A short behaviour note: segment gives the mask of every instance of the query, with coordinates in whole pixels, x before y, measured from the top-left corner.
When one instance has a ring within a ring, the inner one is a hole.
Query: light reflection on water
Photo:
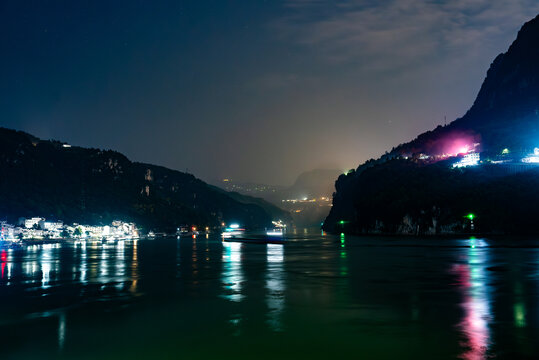
[[[267,261],[266,284],[267,292],[268,320],[269,326],[275,331],[282,331],[281,317],[285,307],[285,300],[284,296],[285,290],[284,253],[284,244],[267,244]]]
[[[515,282],[514,291],[515,302],[514,307],[514,323],[515,327],[520,328],[526,328],[526,315],[525,298],[524,289],[521,281],[518,280]]]
[[[12,269],[13,264],[12,263],[12,249],[4,250],[4,249],[0,251],[1,273],[1,277],[3,280],[4,276],[6,276],[9,285],[9,280],[11,279]]]
[[[44,289],[48,288],[51,280],[51,271],[54,276],[57,272],[59,264],[59,261],[57,257],[60,246],[59,244],[44,244],[41,249],[40,259],[40,263],[42,275],[42,279],[41,281],[43,290]]]
[[[227,300],[235,303],[239,303],[246,297],[242,292],[244,277],[242,269],[242,258],[241,254],[243,245],[241,243],[233,242],[223,242],[222,271],[221,281],[224,290],[221,296]],[[240,328],[242,320],[241,308],[239,308],[237,312],[232,312],[229,317],[228,321],[234,328],[234,335],[238,337],[241,333],[241,328]]]
[[[138,250],[137,246],[138,244],[138,240],[133,240],[132,251],[131,273],[131,284],[129,288],[129,290],[133,295],[137,294],[138,271]]]
[[[228,300],[235,302],[240,302],[245,297],[242,293],[242,282],[244,281],[242,269],[242,260],[241,258],[242,244],[237,242],[223,242],[224,253],[223,254],[223,264],[222,283],[225,290],[223,296]]]
[[[116,285],[118,290],[122,290],[124,285],[122,280],[123,280],[126,274],[125,271],[125,240],[121,240],[116,243],[115,269],[114,276],[118,278]]]
[[[65,341],[66,333],[66,316],[65,312],[61,312],[59,315],[58,336],[58,345],[60,353],[63,350]]]
[[[129,344],[153,348],[159,358],[159,350],[177,342],[180,354],[186,347],[189,339],[205,339],[214,328],[221,338],[230,337],[244,343],[274,335],[289,345],[325,343],[368,357],[373,354],[388,358],[407,350],[415,358],[439,358],[441,354],[468,359],[484,359],[502,351],[506,358],[531,356],[539,351],[536,341],[539,322],[537,315],[539,277],[538,248],[494,248],[491,240],[479,239],[430,241],[399,239],[359,239],[347,236],[320,235],[303,238],[301,234],[284,244],[249,244],[223,241],[219,238],[209,237],[111,242],[78,241],[61,244],[28,246],[21,250],[0,250],[0,306],[8,310],[0,321],[0,331],[16,326],[25,331],[36,331],[49,337],[29,339],[25,348],[35,349],[36,357],[40,348],[54,347],[53,353],[71,353],[84,344],[83,333],[92,341],[111,341],[110,348],[122,346],[113,342],[116,332],[124,334]],[[13,338],[6,349],[15,354],[23,341],[11,332]],[[165,336],[150,338],[163,327],[174,340],[168,344]],[[125,313],[128,319],[145,319],[140,322],[113,317],[116,312]],[[85,332],[88,322],[95,333]]]
[[[87,242],[83,240],[80,244],[80,281],[83,285],[87,283],[87,273],[88,269],[87,258]]]
[[[109,283],[108,272],[109,261],[108,263],[109,255],[109,251],[108,246],[107,244],[103,244],[101,248],[101,252],[99,264],[99,277],[98,275],[99,282],[104,283]]]
[[[489,277],[486,268],[489,261],[489,248],[484,240],[480,239],[470,239],[470,245],[467,249],[465,256],[465,263],[455,265],[454,269],[458,276],[459,285],[462,290],[462,295],[464,300],[461,305],[464,311],[464,317],[458,325],[466,339],[464,343],[464,351],[459,357],[470,360],[483,359],[485,358],[491,342],[489,325],[492,320],[491,308],[490,304],[491,300],[489,284]]]

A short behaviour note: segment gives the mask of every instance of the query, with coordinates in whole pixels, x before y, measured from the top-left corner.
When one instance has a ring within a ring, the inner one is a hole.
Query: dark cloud
[[[533,0],[503,1],[476,0],[432,1],[403,0],[381,1],[331,1],[291,0],[286,3],[293,11],[276,22],[276,28],[283,34],[296,40],[299,44],[316,48],[319,55],[331,62],[350,62],[367,71],[383,71],[406,67],[420,67],[425,63],[458,57],[467,58],[505,49],[507,43],[514,38],[516,32],[521,25],[539,12],[539,3]]]

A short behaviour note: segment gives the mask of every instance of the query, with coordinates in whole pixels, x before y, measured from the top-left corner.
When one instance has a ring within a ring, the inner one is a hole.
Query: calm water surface
[[[56,245],[31,246],[18,250],[0,250],[0,322],[2,358],[25,359],[121,359],[244,359],[354,358],[472,359],[495,358],[539,358],[539,241],[529,240],[370,238],[337,237],[309,234],[291,237],[285,245],[264,244],[223,243],[218,236],[130,241],[113,243],[73,242]]]

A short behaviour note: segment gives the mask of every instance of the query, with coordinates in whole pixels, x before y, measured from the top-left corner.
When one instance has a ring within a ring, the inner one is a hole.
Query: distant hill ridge
[[[129,220],[151,229],[173,230],[179,224],[195,224],[207,226],[217,226],[223,222],[239,222],[248,227],[264,227],[271,223],[272,217],[279,215],[286,219],[287,213],[261,200],[244,197],[239,201],[224,191],[208,185],[192,175],[154,165],[132,162],[122,154],[114,151],[82,148],[55,141],[47,141],[23,132],[0,127],[0,219],[15,221],[18,217],[39,216],[71,222],[91,224],[106,224],[115,219]],[[271,215],[264,207],[272,210]]]
[[[313,170],[304,172],[300,174],[292,186],[286,189],[286,192],[291,196],[297,195],[296,197],[303,195],[310,198],[312,197],[329,196],[333,193],[334,178],[343,172],[342,171],[333,169],[315,169]]]

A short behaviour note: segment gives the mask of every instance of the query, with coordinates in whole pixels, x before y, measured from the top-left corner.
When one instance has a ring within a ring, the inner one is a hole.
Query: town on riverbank
[[[36,242],[59,241],[72,238],[95,240],[123,240],[136,239],[140,237],[140,231],[134,223],[118,220],[112,221],[111,225],[88,225],[75,223],[71,224],[66,224],[62,221],[50,221],[41,217],[33,217],[31,218],[19,218],[18,224],[10,224],[6,221],[0,221],[0,241],[17,242]]]

